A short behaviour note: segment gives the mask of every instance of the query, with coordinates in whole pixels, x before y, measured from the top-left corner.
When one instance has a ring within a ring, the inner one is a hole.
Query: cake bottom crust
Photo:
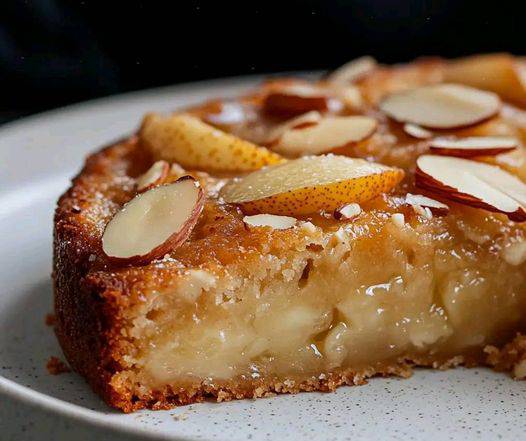
[[[132,399],[124,383],[121,390],[118,384],[113,384],[113,394],[105,397],[107,403],[128,413],[141,409],[164,410],[179,406],[202,402],[206,400],[220,402],[238,399],[251,399],[269,397],[279,394],[293,394],[301,392],[332,392],[341,386],[365,385],[369,378],[394,376],[409,378],[412,374],[414,368],[430,368],[444,370],[459,366],[470,368],[481,366],[490,367],[499,372],[510,372],[516,380],[526,378],[526,336],[519,334],[512,341],[500,349],[494,346],[486,346],[482,352],[474,354],[445,357],[436,357],[427,355],[404,357],[390,363],[380,363],[374,366],[358,369],[348,368],[338,369],[328,373],[298,381],[292,380],[273,379],[241,380],[243,381],[227,380],[210,383],[204,382],[174,389],[168,385],[162,390],[157,390]]]

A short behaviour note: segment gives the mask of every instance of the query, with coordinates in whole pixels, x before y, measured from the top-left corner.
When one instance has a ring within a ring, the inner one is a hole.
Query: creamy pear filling
[[[517,258],[501,259],[499,254],[467,239],[462,227],[446,226],[444,218],[425,219],[414,215],[401,226],[383,219],[368,231],[365,223],[347,224],[332,232],[308,234],[300,227],[296,227],[297,233],[305,236],[300,249],[284,255],[260,255],[247,262],[247,267],[227,268],[225,275],[219,276],[208,270],[187,271],[174,289],[150,294],[131,330],[138,346],[137,352],[128,358],[128,370],[124,375],[133,377],[137,384],[155,387],[171,382],[198,382],[202,380],[256,379],[268,375],[291,380],[306,376],[318,376],[332,370],[351,368],[358,370],[380,363],[394,362],[400,357],[447,359],[458,354],[479,354],[486,345],[504,343],[521,327],[525,317],[526,288],[524,271],[517,268]],[[510,250],[510,245],[502,244],[502,250]]]

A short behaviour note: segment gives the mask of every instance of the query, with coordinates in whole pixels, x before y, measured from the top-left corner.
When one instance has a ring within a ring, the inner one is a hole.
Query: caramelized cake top
[[[316,82],[290,78],[269,80],[245,97],[213,101],[169,116],[147,115],[138,134],[91,156],[70,190],[60,199],[56,217],[61,226],[80,232],[84,240],[76,245],[87,255],[91,273],[104,279],[132,281],[142,288],[169,281],[171,275],[193,268],[205,268],[219,274],[230,264],[247,262],[262,254],[280,256],[287,250],[308,246],[312,238],[329,238],[342,227],[354,238],[375,236],[389,221],[418,230],[421,234],[432,235],[437,243],[453,243],[456,237],[469,236],[495,253],[525,235],[526,186],[520,181],[526,178],[526,113],[520,107],[526,105],[525,61],[503,54],[450,61],[427,59],[400,66],[379,66],[369,58],[351,63]],[[136,232],[122,227],[122,234],[111,238],[114,247],[163,228],[167,233],[157,239],[156,251],[116,258],[106,249],[103,234],[116,213],[137,218],[125,219],[124,226],[151,219]],[[195,177],[205,197],[202,205],[187,204],[188,215],[170,229],[161,219],[171,219],[181,205],[183,176]],[[502,73],[487,77],[473,66]],[[162,201],[152,192],[167,185]]]

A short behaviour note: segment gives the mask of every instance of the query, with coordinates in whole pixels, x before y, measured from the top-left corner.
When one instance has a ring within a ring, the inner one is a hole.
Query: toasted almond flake
[[[198,285],[200,289],[202,288],[206,290],[211,288],[216,285],[216,280],[215,276],[211,273],[207,271],[200,269],[191,269],[186,272],[190,283]]]
[[[518,140],[512,137],[496,136],[478,136],[474,137],[456,138],[458,137],[437,137],[430,141],[430,151],[435,154],[450,156],[466,157],[483,156],[492,156],[511,151],[518,147]]]
[[[209,123],[215,125],[230,125],[239,124],[245,122],[247,118],[248,113],[243,104],[239,102],[231,101],[225,101],[220,103],[219,112],[215,113],[209,113],[205,115],[204,119]]]
[[[479,123],[495,115],[500,111],[501,105],[500,99],[496,94],[456,84],[436,84],[438,85],[425,86],[389,95],[380,103],[380,109],[390,117],[400,122],[416,124],[427,128],[442,129],[449,129],[465,127]]]
[[[418,215],[419,215],[429,220],[433,218],[433,215],[431,211],[428,207],[423,207],[419,205],[413,205],[412,207],[414,212]]]
[[[324,112],[328,111],[335,112],[339,111],[344,106],[341,102],[331,94],[330,90],[309,84],[291,84],[269,92],[265,98],[263,105],[263,109],[270,114],[280,116],[296,116],[311,111],[317,111]]]
[[[526,359],[524,359],[516,363],[513,369],[513,377],[518,380],[521,380],[526,378]]]
[[[446,215],[449,211],[449,206],[443,203],[429,197],[421,195],[417,195],[408,193],[405,198],[405,203],[414,207],[419,207],[428,209],[433,213],[437,215]]]
[[[353,202],[360,203],[378,196],[384,192],[388,192],[398,184],[405,174],[402,170],[363,160],[334,155],[308,156],[254,172],[244,177],[230,182],[221,189],[220,194],[226,202],[238,204],[246,214],[267,213],[292,216],[334,210],[343,205]]]
[[[273,229],[282,230],[291,228],[297,223],[297,219],[292,217],[268,214],[260,214],[256,215],[246,216],[243,219],[244,223],[250,226],[255,227],[269,227]]]
[[[269,132],[266,142],[270,144],[277,141],[285,132],[289,130],[294,129],[304,128],[317,123],[322,119],[322,115],[316,111],[311,111],[288,120],[284,123],[280,124]]]
[[[345,220],[350,219],[359,215],[362,211],[360,205],[356,203],[353,203],[345,205],[344,206],[334,211],[334,217],[338,220],[343,219]]]
[[[446,64],[444,73],[446,81],[463,84],[481,89],[488,90],[497,93],[504,99],[518,104],[522,106],[526,105],[526,72],[524,69],[524,62],[517,58],[505,53],[488,54],[477,55],[456,60],[452,60]]]
[[[526,241],[517,241],[519,242],[514,242],[503,248],[501,254],[503,258],[507,263],[511,265],[516,266],[523,264],[526,260]]]
[[[162,184],[168,175],[169,171],[169,165],[165,160],[161,160],[155,162],[145,173],[137,178],[137,191],[142,192],[154,187],[155,186]]]
[[[372,56],[365,56],[349,61],[329,74],[326,78],[327,81],[337,84],[345,85],[362,79],[373,71],[379,66],[377,62]]]
[[[348,237],[344,229],[340,228],[332,235],[331,239],[332,245],[335,246],[339,244],[344,243],[346,242]]]
[[[139,135],[142,144],[152,153],[155,158],[177,163],[184,167],[195,169],[207,169],[223,171],[248,171],[255,170],[267,165],[282,162],[283,158],[271,151],[218,129],[205,123],[193,116],[186,114],[177,114],[166,117],[154,114],[145,116]]]
[[[301,223],[301,227],[307,234],[311,235],[315,234],[318,230],[318,229],[313,223],[309,221],[306,221]]]
[[[361,109],[364,105],[364,100],[362,94],[360,90],[357,86],[349,85],[342,85],[332,84],[331,88],[334,92],[335,96],[339,98],[344,105],[348,108],[352,110],[357,110]]]
[[[391,220],[393,224],[399,228],[403,228],[405,225],[405,216],[401,213],[395,213],[391,215]]]
[[[334,116],[322,118],[319,122],[304,128],[293,128],[285,131],[281,136],[273,147],[274,150],[285,155],[292,156],[310,155],[324,153],[362,141],[370,137],[375,131],[378,125],[377,121],[373,118],[365,116]]]
[[[115,263],[141,265],[162,257],[182,244],[189,236],[198,219],[204,204],[204,194],[198,182],[189,176],[185,176],[173,183],[153,188],[138,195],[122,207],[107,224],[102,237],[102,248],[107,257]]]
[[[415,124],[410,123],[406,123],[405,125],[404,123],[403,129],[407,134],[415,138],[420,139],[428,139],[432,137],[433,133]]]
[[[526,185],[518,178],[496,166],[460,158],[430,155],[422,155],[417,160],[417,168],[415,176],[417,186],[442,197],[466,205],[506,214],[510,220],[521,222],[526,220]]]

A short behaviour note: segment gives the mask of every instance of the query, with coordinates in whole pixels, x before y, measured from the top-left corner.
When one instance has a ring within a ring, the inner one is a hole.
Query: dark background
[[[201,1],[197,0],[133,1],[0,0],[0,122],[35,112],[82,100],[136,89],[216,77],[304,69],[322,69],[334,67],[354,57],[366,54],[373,55],[383,62],[405,61],[421,55],[456,56],[475,52],[508,51],[520,54],[526,53],[526,1],[400,0],[333,0]]]

